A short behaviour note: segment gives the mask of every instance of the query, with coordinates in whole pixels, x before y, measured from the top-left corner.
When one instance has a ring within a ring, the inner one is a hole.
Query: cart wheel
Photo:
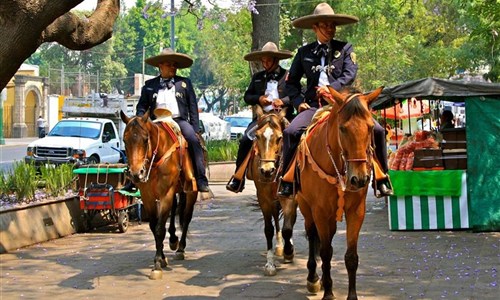
[[[129,217],[127,212],[125,211],[120,211],[118,215],[118,224],[120,232],[123,233],[127,231],[129,223]]]

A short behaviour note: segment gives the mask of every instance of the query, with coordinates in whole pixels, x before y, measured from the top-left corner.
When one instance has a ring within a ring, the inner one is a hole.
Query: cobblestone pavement
[[[321,299],[322,293],[315,295],[308,294],[306,288],[306,274],[307,244],[304,236],[303,221],[300,214],[294,231],[295,261],[290,264],[279,264],[277,276],[271,277],[264,276],[265,244],[261,214],[255,207],[255,189],[250,181],[242,194],[226,192],[224,184],[211,184],[215,197],[197,204],[190,230],[185,261],[173,260],[173,252],[166,250],[169,265],[161,280],[148,280],[154,253],[154,240],[147,224],[133,223],[128,232],[119,234],[115,225],[101,227],[88,233],[75,235],[31,246],[0,256],[0,299],[244,299]],[[360,264],[357,279],[358,295],[360,299],[498,299],[499,294],[498,271],[500,259],[500,233],[475,233],[468,231],[429,231],[397,232],[388,230],[387,210],[384,201],[370,196],[368,200],[367,213],[359,243]],[[336,299],[346,299],[347,277],[343,259],[345,248],[345,224],[341,223],[334,239],[334,257],[331,264]]]

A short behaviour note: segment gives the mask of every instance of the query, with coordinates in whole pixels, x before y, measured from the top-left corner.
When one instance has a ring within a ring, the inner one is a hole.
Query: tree
[[[84,0],[42,0],[36,1],[14,0],[2,0],[0,4],[0,35],[2,39],[0,46],[0,65],[3,69],[0,73],[0,90],[4,88],[23,62],[35,52],[41,44],[48,42],[56,42],[70,49],[77,50],[88,49],[105,41],[111,37],[113,25],[120,11],[120,0],[98,0],[96,9],[89,17],[81,18],[69,11]]]

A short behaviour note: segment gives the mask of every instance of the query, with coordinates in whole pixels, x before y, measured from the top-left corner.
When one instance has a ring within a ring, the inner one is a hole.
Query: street
[[[26,154],[26,145],[17,145],[7,146],[3,145],[5,146],[0,146],[0,172],[6,172],[12,170],[13,163],[16,161],[24,161],[24,157]]]
[[[160,280],[148,280],[155,252],[153,237],[147,224],[138,225],[135,221],[126,233],[119,234],[115,223],[84,234],[77,234],[24,248],[1,255],[0,299],[122,299],[284,299],[320,299],[323,294],[311,295],[306,290],[306,263],[308,250],[304,232],[303,220],[300,213],[294,229],[295,259],[292,264],[282,264],[282,258],[278,258],[278,274],[273,277],[264,276],[263,267],[266,260],[262,215],[255,205],[255,188],[250,180],[243,193],[235,194],[225,190],[225,184],[210,184],[215,198],[199,202],[196,206],[186,249],[186,261],[176,261],[166,242],[165,253],[170,263]],[[367,213],[359,241],[358,252],[360,261],[357,279],[358,295],[360,299],[496,299],[500,293],[497,274],[500,256],[500,232],[474,233],[467,231],[389,231],[385,201],[373,197],[370,189],[367,205]],[[345,300],[347,291],[347,274],[343,260],[345,249],[345,223],[340,223],[333,244],[332,274],[335,297]]]

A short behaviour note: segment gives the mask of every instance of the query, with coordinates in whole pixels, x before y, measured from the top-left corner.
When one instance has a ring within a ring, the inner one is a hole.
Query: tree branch
[[[56,42],[72,50],[85,50],[102,43],[107,40],[112,36],[112,31],[114,23],[120,12],[120,0],[98,0],[97,6],[94,12],[88,17],[80,17],[71,12],[65,14],[58,18],[43,31],[41,38],[41,43],[48,42]]]

